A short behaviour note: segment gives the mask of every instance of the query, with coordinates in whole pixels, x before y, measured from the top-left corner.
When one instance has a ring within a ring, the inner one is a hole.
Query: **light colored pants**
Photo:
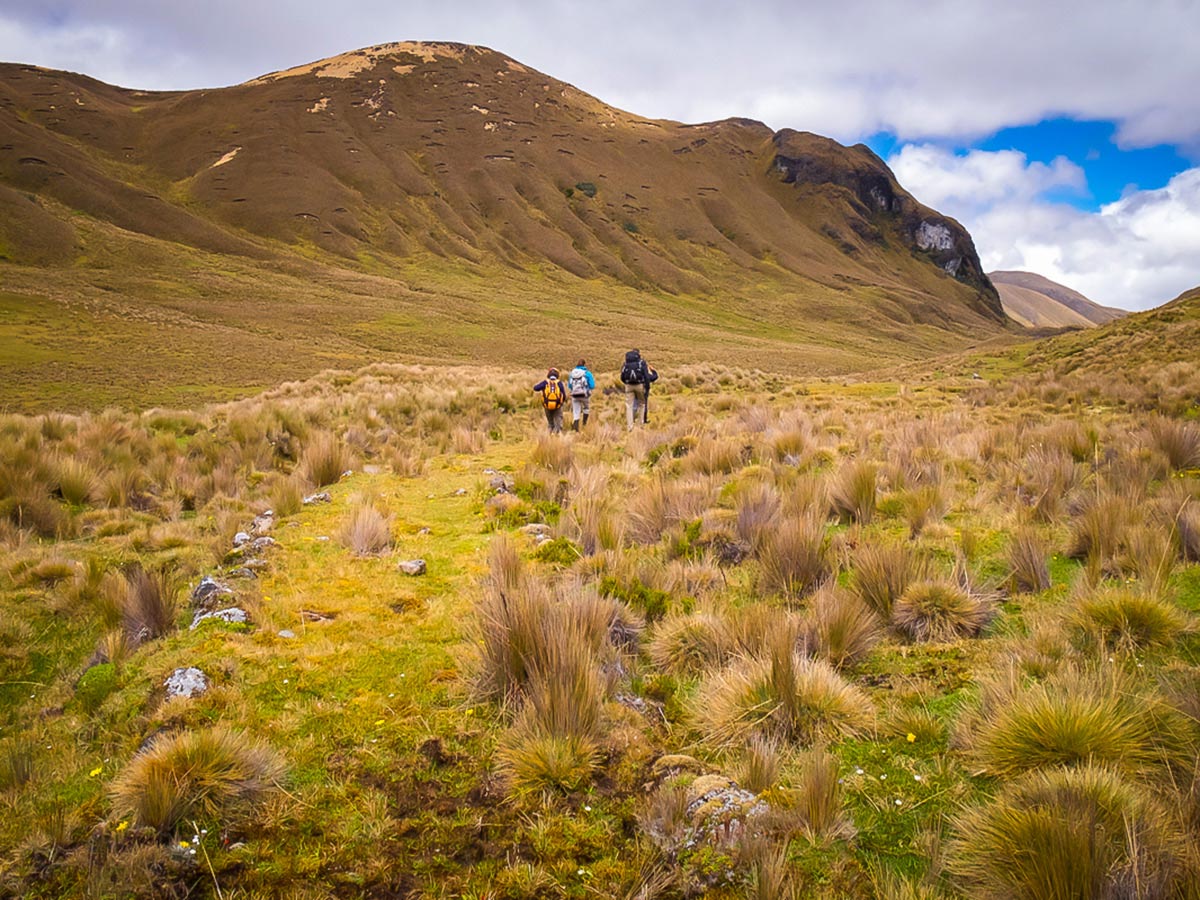
[[[578,421],[582,415],[590,414],[590,395],[582,396],[571,396],[573,420]]]
[[[625,394],[627,417],[627,429],[632,430],[635,423],[644,424],[646,413],[646,385],[640,384],[625,384]]]

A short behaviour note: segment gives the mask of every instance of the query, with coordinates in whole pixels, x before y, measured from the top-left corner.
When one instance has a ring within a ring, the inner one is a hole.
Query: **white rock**
[[[178,668],[168,677],[164,683],[168,697],[185,697],[190,698],[204,693],[209,687],[207,676],[200,670],[194,667]]]
[[[413,560],[407,560],[399,562],[397,568],[403,573],[412,576],[417,576],[425,574],[427,569],[425,559],[415,559]]]

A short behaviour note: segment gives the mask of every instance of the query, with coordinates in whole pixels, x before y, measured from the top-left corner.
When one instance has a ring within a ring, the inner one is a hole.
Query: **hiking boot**
[[[578,432],[580,427],[580,421],[577,419],[572,421],[572,432]]]
[[[585,412],[582,417],[582,421],[583,427],[587,425],[589,418],[589,413]]]

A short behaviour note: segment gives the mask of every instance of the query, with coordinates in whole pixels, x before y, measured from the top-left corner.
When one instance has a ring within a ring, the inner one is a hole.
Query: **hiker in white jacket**
[[[576,366],[570,371],[567,382],[568,391],[571,396],[573,421],[571,430],[579,432],[581,423],[586,426],[590,413],[590,396],[595,387],[595,378],[588,368],[584,359],[580,359]]]

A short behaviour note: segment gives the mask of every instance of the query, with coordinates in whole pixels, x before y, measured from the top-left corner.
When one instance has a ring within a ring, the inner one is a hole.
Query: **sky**
[[[923,203],[957,219],[970,230],[986,270],[1023,268],[1060,282],[1105,305],[1138,310],[1158,305],[1200,284],[1200,0],[700,0],[243,0],[0,0],[0,59],[86,73],[109,83],[150,90],[223,86],[357,48],[390,41],[436,40],[483,44],[630,112],[692,123],[737,116],[871,146],[893,168],[901,184]]]

